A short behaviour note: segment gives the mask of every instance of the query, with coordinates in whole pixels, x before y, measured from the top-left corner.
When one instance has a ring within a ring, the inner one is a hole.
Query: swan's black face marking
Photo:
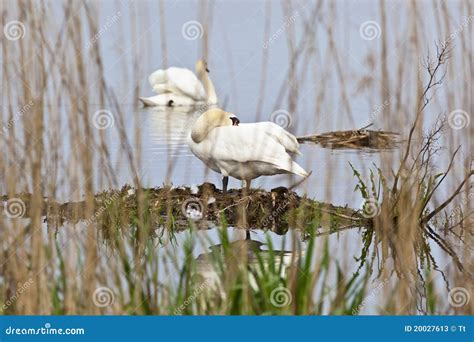
[[[209,73],[210,72],[208,68],[206,66],[206,72]]]
[[[167,104],[168,107],[173,107],[174,103],[174,101],[173,100],[169,100]]]
[[[236,117],[230,117],[230,119],[232,122],[232,126],[238,126],[240,122],[238,118]]]

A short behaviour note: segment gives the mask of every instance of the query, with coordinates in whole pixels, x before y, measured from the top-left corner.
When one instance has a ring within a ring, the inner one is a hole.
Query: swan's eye
[[[238,126],[240,122],[238,118],[236,117],[230,117],[230,119],[232,122],[232,126]]]

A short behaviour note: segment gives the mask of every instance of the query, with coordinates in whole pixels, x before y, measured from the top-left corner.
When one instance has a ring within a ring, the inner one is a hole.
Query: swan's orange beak
[[[230,117],[230,118],[232,122],[232,126],[238,126],[240,122],[238,118],[236,117]]]

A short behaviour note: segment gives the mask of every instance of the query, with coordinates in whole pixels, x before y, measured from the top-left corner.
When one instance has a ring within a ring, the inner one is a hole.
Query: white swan
[[[217,104],[218,101],[214,86],[208,75],[209,71],[206,61],[198,60],[196,64],[196,76],[191,70],[183,68],[171,67],[165,70],[158,70],[152,73],[149,77],[149,82],[155,92],[160,93],[158,95],[146,98],[141,97],[139,98],[145,106],[188,106],[206,104]]]
[[[223,192],[227,191],[228,175],[244,181],[248,191],[251,180],[263,175],[271,175],[287,173],[292,173],[304,177],[310,175],[299,165],[293,161],[289,153],[301,154],[298,149],[299,145],[295,137],[281,127],[274,123],[268,122],[241,124],[234,114],[216,108],[207,111],[196,120],[188,137],[188,143],[192,152],[210,168],[223,176]]]

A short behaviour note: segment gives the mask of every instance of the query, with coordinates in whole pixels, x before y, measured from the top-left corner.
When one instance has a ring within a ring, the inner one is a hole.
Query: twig
[[[461,147],[460,145],[455,151],[452,156],[449,164],[446,170],[443,175],[439,181],[433,188],[431,192],[426,196],[424,206],[423,204],[422,212],[426,206],[433,195],[439,186],[443,181],[446,177],[452,167],[454,159],[456,155]]]
[[[426,223],[428,222],[436,215],[441,211],[459,194],[461,190],[464,185],[473,174],[474,176],[474,171],[471,170],[471,171],[464,179],[452,195],[444,202],[434,210],[422,218],[422,223]]]
[[[348,225],[346,226],[345,226],[332,230],[320,232],[313,234],[316,236],[330,235],[334,233],[336,233],[350,229],[359,228],[361,228],[353,225]]]
[[[218,211],[218,213],[221,213],[226,210],[239,204],[245,200],[246,200],[252,197],[250,196],[252,195],[247,195],[249,196],[245,196],[241,198],[234,203]]]
[[[444,44],[441,48],[440,52],[437,45],[437,64],[433,70],[430,64],[428,59],[427,63],[427,67],[430,78],[427,84],[424,89],[423,93],[420,98],[420,100],[423,104],[418,111],[416,115],[415,120],[410,130],[407,143],[407,146],[399,168],[395,177],[393,186],[392,190],[392,194],[396,193],[399,178],[402,171],[405,168],[406,162],[410,154],[410,150],[414,132],[417,126],[421,114],[431,99],[427,97],[429,90],[442,82],[444,76],[440,78],[440,80],[436,81],[436,75],[441,65],[443,65],[447,57],[448,51],[448,44]]]
[[[358,131],[366,129],[374,125],[372,124],[374,123],[371,123],[363,127],[358,129]]]
[[[358,221],[360,222],[365,221],[361,218],[356,218],[334,212],[321,208],[320,210],[323,212],[336,216],[342,218],[347,219],[351,221]]]

